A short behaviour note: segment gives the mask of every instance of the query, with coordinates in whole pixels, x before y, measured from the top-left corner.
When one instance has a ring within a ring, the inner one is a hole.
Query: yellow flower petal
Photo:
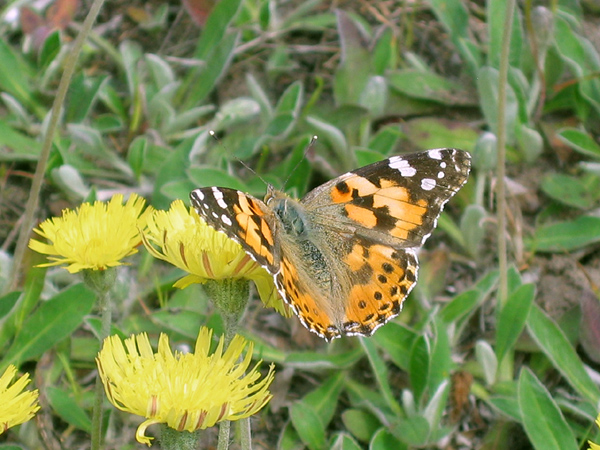
[[[168,211],[154,211],[148,221],[148,227],[143,234],[144,243],[149,252],[156,258],[164,260],[189,273],[175,283],[175,287],[184,288],[194,283],[203,283],[210,279],[217,280],[230,279],[247,279],[253,281],[265,306],[275,308],[281,313],[288,316],[292,313],[281,299],[274,285],[273,277],[244,251],[240,245],[206,224],[197,214],[193,208],[187,209],[181,200],[175,200]]]
[[[17,373],[17,368],[11,364],[0,378],[0,435],[9,428],[23,423],[31,419],[40,408],[37,401],[38,397],[38,391],[23,391],[25,387],[30,381],[28,372],[22,376],[13,384],[9,387],[10,383]]]
[[[212,331],[202,327],[197,340],[194,353],[171,352],[167,335],[161,334],[157,352],[153,353],[146,333],[133,336],[123,342],[116,335],[107,338],[96,360],[109,401],[118,409],[148,418],[138,429],[136,439],[140,442],[149,444],[150,439],[144,435],[148,426],[155,423],[164,423],[179,431],[193,431],[210,427],[223,420],[235,420],[247,417],[259,411],[272,397],[268,388],[274,377],[273,366],[262,380],[257,364],[249,371],[253,347],[242,336],[235,336],[225,352],[222,337],[214,353],[209,353]],[[237,361],[247,347],[246,354],[242,361]]]
[[[151,211],[150,207],[142,214],[145,200],[133,193],[123,206],[123,195],[116,195],[107,203],[97,201],[92,205],[84,202],[77,210],[65,210],[61,217],[51,218],[43,222],[35,232],[51,243],[47,244],[34,239],[29,240],[29,247],[35,251],[49,255],[50,262],[39,266],[48,266],[68,264],[67,269],[71,274],[85,269],[102,270],[123,264],[122,259],[136,252],[141,240],[139,230],[144,228],[147,217]]]

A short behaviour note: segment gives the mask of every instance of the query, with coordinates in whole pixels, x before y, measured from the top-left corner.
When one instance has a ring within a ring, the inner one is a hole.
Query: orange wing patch
[[[370,335],[380,326],[399,314],[403,302],[416,282],[417,276],[417,258],[412,250],[398,250],[387,246],[375,244],[368,247],[357,243],[344,260],[348,265],[353,274],[352,279],[356,281],[349,293],[343,327],[346,334]]]
[[[328,340],[340,335],[339,331],[324,309],[318,305],[305,287],[301,284],[302,280],[295,267],[289,260],[284,257],[281,262],[281,269],[276,278],[276,284],[283,298],[291,307],[298,316],[305,327]]]
[[[237,196],[239,203],[232,207],[235,214],[235,219],[239,226],[240,232],[240,236],[249,247],[258,255],[264,258],[270,266],[274,263],[274,257],[272,249],[274,244],[273,236],[270,227],[263,217],[263,213],[258,204],[251,198],[242,194]]]

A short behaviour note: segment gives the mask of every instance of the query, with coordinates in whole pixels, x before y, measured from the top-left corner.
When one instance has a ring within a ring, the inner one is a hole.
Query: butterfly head
[[[298,237],[303,236],[306,232],[306,218],[300,203],[284,193],[275,189],[269,184],[265,198],[265,202],[280,220],[286,233]]]

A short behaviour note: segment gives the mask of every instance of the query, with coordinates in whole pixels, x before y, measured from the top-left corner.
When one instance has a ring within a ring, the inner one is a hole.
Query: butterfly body
[[[299,201],[270,187],[264,202],[239,191],[217,187],[197,189],[191,192],[192,204],[207,223],[240,243],[246,252],[273,276],[278,291],[308,329],[328,340],[344,335],[371,335],[375,330],[400,312],[402,303],[416,282],[418,266],[416,251],[430,234],[444,205],[466,181],[470,166],[469,153],[453,149],[440,149],[403,156],[396,156],[342,175],[316,188]]]

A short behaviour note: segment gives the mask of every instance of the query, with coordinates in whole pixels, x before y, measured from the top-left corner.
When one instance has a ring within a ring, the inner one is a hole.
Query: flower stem
[[[161,449],[164,450],[197,450],[198,445],[200,430],[194,432],[182,431],[178,431],[164,424],[162,424],[160,436],[159,440]]]
[[[240,442],[242,450],[252,450],[251,430],[250,421],[250,417],[247,417],[238,421],[240,432]]]
[[[101,320],[101,326],[100,333],[98,337],[101,344],[110,332],[112,320],[112,313],[111,290],[116,278],[116,269],[112,268],[104,271],[88,270],[83,271],[83,277],[86,285],[96,292],[98,299],[98,308],[100,312]],[[94,405],[92,419],[91,442],[91,450],[98,450],[101,448],[102,426],[102,410],[104,395],[104,389],[103,384],[99,376],[96,377]]]
[[[243,279],[237,280],[232,278],[221,280],[208,280],[204,285],[205,289],[213,301],[220,313],[223,319],[225,328],[225,346],[228,346],[238,330],[240,321],[245,311],[249,297],[249,282]],[[229,449],[230,431],[231,425],[230,421],[222,421],[219,426],[218,450],[225,450]],[[249,443],[251,440],[250,430],[248,425],[247,433],[242,433],[242,448],[246,450],[243,443],[245,438]]]
[[[230,434],[231,422],[226,420],[219,423],[219,428],[218,441],[217,450],[226,450],[229,448]]]

